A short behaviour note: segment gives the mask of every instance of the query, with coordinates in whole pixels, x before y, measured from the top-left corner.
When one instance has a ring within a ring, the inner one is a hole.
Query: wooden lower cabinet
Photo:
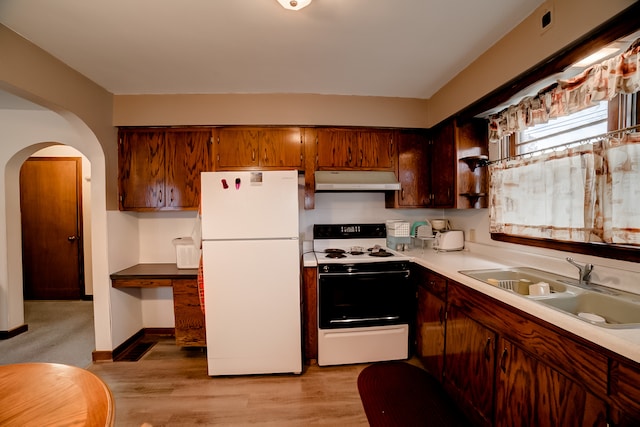
[[[609,381],[609,386],[612,403],[612,415],[613,425],[620,427],[636,427],[640,425],[640,366],[631,362],[627,362],[616,360],[612,360],[610,364]]]
[[[633,362],[614,358],[611,353],[583,339],[473,289],[425,269],[415,269],[418,279],[417,354],[426,369],[442,382],[445,389],[475,426],[522,426],[550,427],[555,426],[622,426],[640,426],[640,367]],[[446,292],[438,294],[438,283],[444,283]],[[442,307],[446,307],[443,327],[440,313]]]
[[[476,425],[490,426],[493,418],[493,391],[496,333],[475,321],[454,307],[449,307],[447,312],[444,386],[452,395],[466,410],[467,415]]]
[[[447,282],[445,278],[419,266],[412,269],[412,274],[417,286],[417,305],[416,344],[416,353],[426,370],[442,382],[444,371],[446,292]]]
[[[317,267],[305,267],[302,269],[303,277],[303,346],[304,358],[305,364],[316,364],[318,355],[318,332],[317,309]]]
[[[607,426],[607,409],[605,401],[588,392],[585,387],[561,374],[507,339],[501,338],[498,347],[499,356],[495,392],[496,409],[494,426],[498,427],[523,426],[549,427]]]
[[[418,288],[418,308],[416,338],[416,342],[417,354],[426,370],[441,381],[444,370],[445,323],[444,319],[446,307],[444,300],[440,298],[425,287],[421,285]]]
[[[205,319],[201,307],[199,297],[197,279],[172,279],[173,291],[174,310],[175,322],[175,331],[176,345],[183,347],[202,347],[206,345]]]

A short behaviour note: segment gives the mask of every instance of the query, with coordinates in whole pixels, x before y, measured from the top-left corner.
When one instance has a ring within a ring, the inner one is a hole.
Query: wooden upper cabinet
[[[225,127],[217,129],[215,163],[216,170],[250,169],[255,168],[290,169],[303,169],[303,156],[304,150],[300,128],[258,128],[236,127]]]
[[[221,128],[217,130],[216,153],[216,170],[228,168],[259,166],[259,129],[235,128]]]
[[[262,131],[262,135],[260,149],[260,165],[266,167],[303,169],[304,149],[300,128],[270,128]]]
[[[122,129],[119,134],[119,201],[121,210],[193,210],[198,208],[200,196],[200,172],[211,170],[209,149],[211,130],[169,129]]]
[[[121,131],[119,138],[119,198],[121,210],[135,210],[141,208],[158,208],[164,206],[165,157],[164,142],[164,132],[159,130],[148,131],[136,130]]]
[[[200,202],[200,172],[211,170],[210,152],[211,130],[194,131],[170,130],[165,134],[165,162],[167,166],[166,171],[165,189],[166,193],[165,200],[165,207],[170,208],[189,209],[198,207]]]
[[[316,130],[317,150],[317,169],[332,169],[336,170],[345,169],[374,170],[394,170],[395,148],[393,138],[394,132],[390,130],[366,129],[321,128]]]
[[[397,133],[397,174],[401,187],[401,191],[388,192],[385,195],[386,208],[429,207],[431,202],[430,195],[430,159],[427,130],[419,129],[413,130],[402,130]]]
[[[437,126],[433,130],[431,144],[431,151],[432,157],[430,165],[431,187],[431,202],[430,206],[434,208],[451,208],[455,207],[456,195],[456,176],[457,170],[456,166],[455,135],[455,121],[451,120]]]

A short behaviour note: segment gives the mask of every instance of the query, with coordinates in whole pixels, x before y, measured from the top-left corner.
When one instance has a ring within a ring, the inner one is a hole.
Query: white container
[[[199,267],[200,253],[200,248],[197,248],[192,237],[180,237],[173,239],[172,242],[176,249],[176,263],[178,269],[194,269]]]
[[[387,236],[396,237],[410,237],[410,224],[408,221],[396,220],[386,220],[386,226]]]

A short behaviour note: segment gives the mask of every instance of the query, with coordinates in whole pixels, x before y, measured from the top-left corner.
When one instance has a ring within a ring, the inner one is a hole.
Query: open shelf
[[[458,160],[464,161],[468,166],[472,173],[477,167],[483,167],[487,165],[488,163],[488,156],[486,155],[478,155],[474,156],[470,156],[461,158]]]

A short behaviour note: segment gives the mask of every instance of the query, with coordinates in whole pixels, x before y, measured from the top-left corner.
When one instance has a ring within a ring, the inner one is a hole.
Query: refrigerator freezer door
[[[301,342],[301,314],[299,249],[297,240],[203,241],[204,295],[205,301],[208,369],[209,375],[234,375],[280,373],[301,373],[302,367]]]
[[[201,174],[202,191],[202,240],[298,238],[298,214],[299,210],[298,199],[298,173],[294,170],[289,171],[223,172],[206,172]]]

